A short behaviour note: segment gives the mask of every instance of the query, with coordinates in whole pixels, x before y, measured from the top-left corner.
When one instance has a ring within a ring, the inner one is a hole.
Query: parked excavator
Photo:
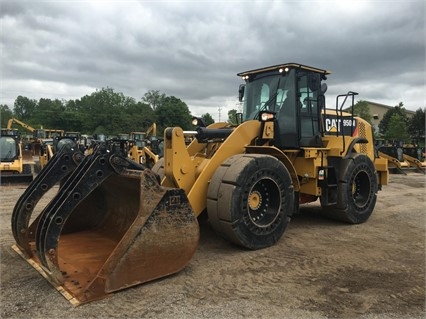
[[[74,305],[90,302],[126,288],[179,272],[189,263],[198,246],[199,236],[198,216],[206,216],[213,229],[231,243],[249,249],[261,249],[275,244],[282,236],[292,216],[299,212],[299,205],[320,200],[323,215],[352,224],[366,222],[374,210],[378,192],[388,179],[387,160],[375,156],[372,126],[364,120],[342,111],[347,102],[354,104],[355,91],[336,97],[336,109],[325,111],[325,81],[330,71],[294,63],[286,63],[239,73],[244,82],[239,89],[239,100],[244,104],[236,125],[215,122],[207,127],[200,125],[193,131],[185,131],[179,127],[167,127],[164,132],[164,156],[150,169],[133,161],[118,148],[109,148],[105,142],[97,143],[92,153],[74,162],[72,147],[65,148],[52,159],[32,184],[31,191],[21,197],[12,213],[12,229],[16,244],[13,248],[46,278]],[[62,174],[62,182],[58,192],[37,217],[32,216],[34,202],[50,187],[51,178],[58,180],[57,173]],[[195,137],[189,145],[185,145],[186,135]]]

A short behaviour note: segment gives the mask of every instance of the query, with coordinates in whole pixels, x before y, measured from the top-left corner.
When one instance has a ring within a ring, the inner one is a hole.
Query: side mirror
[[[239,102],[242,102],[243,100],[245,89],[245,84],[241,84],[239,87],[239,93],[238,91],[239,95],[238,96]]]

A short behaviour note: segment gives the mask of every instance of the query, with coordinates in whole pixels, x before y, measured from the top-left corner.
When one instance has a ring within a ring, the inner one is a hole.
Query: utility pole
[[[219,112],[219,123],[221,120],[221,113],[222,107],[219,106],[218,110]]]

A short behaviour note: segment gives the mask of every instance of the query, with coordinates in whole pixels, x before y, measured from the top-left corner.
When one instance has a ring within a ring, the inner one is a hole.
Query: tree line
[[[191,112],[185,102],[174,96],[168,96],[156,90],[150,90],[138,101],[119,92],[114,92],[113,88],[103,88],[79,99],[73,100],[45,99],[36,100],[21,96],[16,97],[12,111],[7,105],[0,105],[1,117],[1,127],[6,127],[9,118],[16,118],[34,128],[60,129],[66,131],[77,131],[81,133],[90,135],[99,134],[105,134],[110,136],[137,131],[144,131],[150,127],[152,123],[156,123],[157,131],[160,136],[166,127],[177,126],[181,127],[185,130],[193,129]],[[207,125],[214,122],[211,114],[207,113],[202,116]]]

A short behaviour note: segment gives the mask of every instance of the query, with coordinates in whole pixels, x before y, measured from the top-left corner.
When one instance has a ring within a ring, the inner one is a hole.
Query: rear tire
[[[238,245],[251,249],[258,249],[272,246],[280,239],[287,226],[294,209],[294,191],[290,175],[286,167],[276,158],[268,155],[252,154],[239,154],[229,158],[218,168],[212,178],[208,188],[207,209],[209,221],[214,230],[228,240]]]
[[[340,166],[340,177],[338,182],[337,195],[337,204],[331,206],[323,207],[323,214],[330,218],[347,222],[353,224],[357,224],[365,222],[370,216],[374,209],[377,197],[378,185],[377,176],[374,165],[370,158],[363,154],[353,154],[350,158],[343,160]]]

